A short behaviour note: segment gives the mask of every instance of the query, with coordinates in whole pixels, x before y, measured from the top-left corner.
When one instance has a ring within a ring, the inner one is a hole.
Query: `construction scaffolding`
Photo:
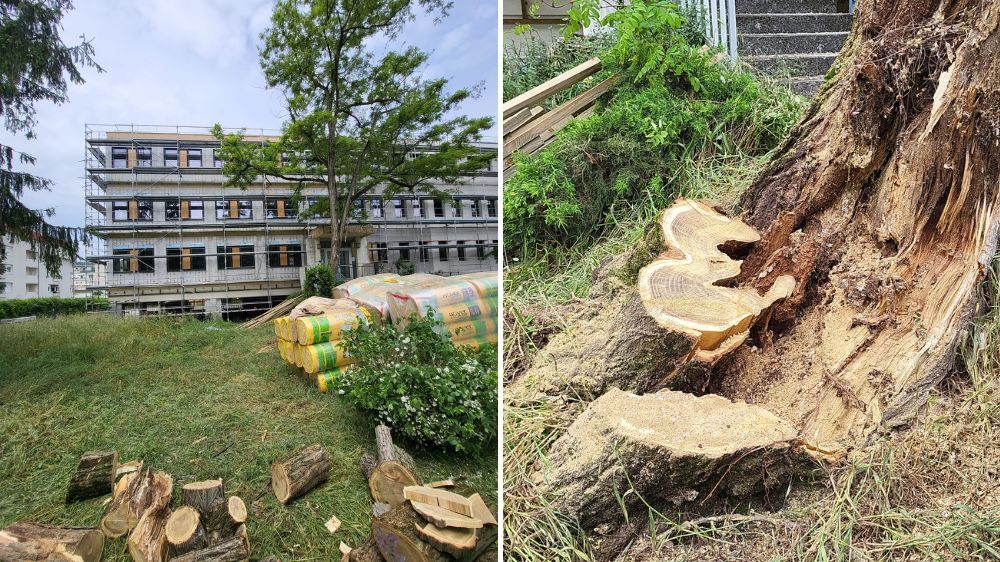
[[[107,265],[107,284],[89,289],[105,291],[117,311],[126,314],[176,314],[215,315],[233,319],[256,315],[300,291],[306,266],[330,261],[329,218],[299,216],[310,203],[326,196],[324,187],[304,187],[298,195],[291,182],[262,178],[246,189],[225,186],[215,151],[219,144],[207,127],[89,124],[85,126],[85,164],[84,185],[87,229],[94,235],[86,259]],[[338,277],[344,279],[380,272],[426,271],[445,275],[497,269],[499,203],[496,163],[457,186],[441,186],[455,193],[450,202],[420,195],[401,195],[385,201],[378,192],[364,198],[347,229]],[[278,130],[240,129],[247,142],[269,143],[277,138]],[[496,143],[486,143],[480,148],[496,152]]]

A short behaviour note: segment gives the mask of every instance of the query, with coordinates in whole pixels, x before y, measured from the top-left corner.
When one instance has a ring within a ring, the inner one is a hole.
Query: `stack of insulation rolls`
[[[455,346],[470,346],[479,347],[483,343],[497,343],[498,297],[498,280],[496,272],[482,272],[448,277],[428,276],[417,281],[392,288],[387,292],[387,304],[393,324],[401,328],[413,315],[424,316],[430,312],[436,319],[442,322],[441,333],[449,337]]]
[[[353,362],[342,345],[342,337],[345,332],[373,319],[373,315],[364,308],[353,302],[342,299],[322,299],[331,303],[301,310],[298,306],[290,316],[277,318],[274,323],[279,353],[285,361],[301,369],[313,380],[320,391],[325,393],[332,387],[334,379],[343,375]]]

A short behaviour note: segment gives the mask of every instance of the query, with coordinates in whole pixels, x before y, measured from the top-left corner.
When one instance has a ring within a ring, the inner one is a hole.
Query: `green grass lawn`
[[[248,331],[231,324],[160,318],[123,318],[78,315],[0,326],[0,528],[18,520],[69,525],[98,525],[107,496],[70,505],[63,504],[68,480],[82,451],[117,449],[122,461],[142,459],[146,466],[172,474],[177,502],[181,484],[212,478],[223,478],[228,493],[242,496],[250,510],[248,525],[254,560],[273,554],[284,560],[339,560],[339,541],[355,546],[369,534],[371,500],[357,461],[363,452],[374,451],[374,421],[333,395],[320,394],[300,371],[284,363],[277,354],[270,325]],[[270,462],[299,446],[316,442],[325,445],[333,459],[330,481],[286,507],[278,504],[268,486]],[[465,478],[462,492],[479,491],[493,507],[497,499],[497,447],[484,447],[493,454],[471,458],[400,442],[415,458],[421,478],[429,481],[452,477]],[[106,542],[104,560],[128,560],[124,538]],[[323,526],[332,514],[344,523],[333,536]]]

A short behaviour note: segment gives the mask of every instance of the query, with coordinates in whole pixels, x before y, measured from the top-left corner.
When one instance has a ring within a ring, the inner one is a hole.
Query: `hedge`
[[[4,319],[31,316],[53,316],[62,314],[79,313],[91,310],[102,310],[107,308],[108,304],[107,299],[97,298],[32,298],[30,299],[22,299],[0,300],[0,319]]]

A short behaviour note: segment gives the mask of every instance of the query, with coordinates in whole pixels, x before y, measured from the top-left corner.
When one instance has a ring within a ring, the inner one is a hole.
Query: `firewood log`
[[[171,562],[242,562],[249,559],[249,553],[247,549],[246,544],[242,538],[238,536],[234,536],[215,545],[202,549],[190,552],[181,556],[171,559]]]
[[[419,484],[412,458],[404,451],[393,444],[390,429],[381,423],[375,430],[378,458],[367,454],[363,455],[360,462],[362,471],[368,481],[370,490],[376,503],[384,503],[394,507],[404,501],[402,491],[404,487]]]
[[[277,499],[280,503],[284,504],[308,492],[327,479],[332,465],[329,454],[320,444],[314,444],[301,449],[285,460],[277,460],[272,463],[271,472],[271,485]]]
[[[0,560],[32,560],[97,562],[101,558],[104,542],[104,536],[97,528],[59,527],[26,522],[17,522],[0,531]]]
[[[126,483],[120,488],[116,489],[115,495],[102,516],[99,527],[107,538],[116,538],[122,536],[135,527],[142,515],[151,507],[163,507],[169,505],[172,495],[172,478],[167,474],[160,472],[154,473],[148,469],[146,471],[126,477],[119,484]]]
[[[154,505],[147,509],[140,518],[127,541],[127,549],[135,562],[164,562],[167,558],[167,541],[165,531],[167,521],[171,515],[171,511],[167,505],[158,506]]]
[[[200,514],[204,514],[211,506],[215,501],[224,499],[224,488],[222,480],[207,480],[203,481],[186,484],[182,487],[182,504],[190,506],[196,509]]]
[[[426,522],[410,505],[408,501],[396,506],[386,514],[372,521],[372,537],[378,550],[386,560],[401,560],[425,562],[441,562],[452,560],[451,556],[443,553],[436,549],[417,533],[417,529],[425,525],[434,526]]]
[[[69,482],[66,500],[66,504],[108,494],[112,492],[117,465],[118,457],[117,452],[113,451],[106,452],[92,452],[84,453],[80,458],[74,473]]]
[[[206,547],[206,536],[199,512],[191,506],[183,506],[172,513],[166,524],[166,538],[170,556],[174,557],[179,556],[191,551]]]
[[[207,545],[211,546],[234,535],[239,527],[247,520],[247,509],[242,499],[237,496],[231,496],[228,500],[218,499],[202,513],[202,523],[207,533],[208,540]]]

